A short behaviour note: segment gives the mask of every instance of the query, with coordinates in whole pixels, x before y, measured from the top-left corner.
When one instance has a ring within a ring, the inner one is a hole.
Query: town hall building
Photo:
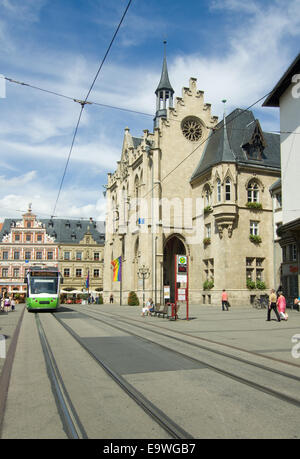
[[[116,301],[127,305],[128,293],[133,290],[138,295],[140,302],[151,297],[156,305],[175,300],[175,255],[185,255],[188,260],[188,286],[180,284],[176,287],[188,287],[189,301],[195,304],[220,304],[222,290],[226,288],[232,305],[249,305],[257,294],[267,293],[274,287],[272,205],[269,188],[280,176],[280,140],[278,135],[264,132],[259,122],[250,110],[236,109],[219,121],[213,114],[212,106],[205,101],[204,92],[197,88],[197,80],[190,77],[189,86],[182,88],[182,96],[174,98],[174,92],[169,79],[166,57],[164,57],[161,78],[156,91],[156,109],[153,132],[145,129],[141,137],[132,137],[129,127],[125,129],[121,158],[114,173],[109,173],[106,188],[107,211],[104,265],[104,301],[108,302],[109,297],[112,292]],[[114,282],[112,260],[121,260],[122,280]]]

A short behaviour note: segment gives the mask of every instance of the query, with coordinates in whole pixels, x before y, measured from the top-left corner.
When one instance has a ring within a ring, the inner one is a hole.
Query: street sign
[[[189,308],[188,287],[188,273],[189,269],[188,258],[186,255],[175,255],[175,302],[186,302],[186,319],[189,320]]]

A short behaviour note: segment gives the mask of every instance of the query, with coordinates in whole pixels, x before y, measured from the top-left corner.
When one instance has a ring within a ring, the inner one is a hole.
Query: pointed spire
[[[158,86],[155,92],[156,96],[156,115],[154,119],[154,127],[158,127],[158,121],[160,117],[166,118],[167,114],[167,100],[169,108],[173,108],[173,97],[174,91],[171,85],[168,74],[166,55],[166,41],[164,41],[164,54],[162,70],[160,81]]]
[[[227,100],[223,98],[222,103],[224,104],[223,121],[223,143],[222,160],[225,161],[232,161],[233,158],[235,161],[235,156],[233,151],[231,150],[228,138],[227,128],[226,121],[226,104]]]
[[[169,80],[167,65],[166,54],[166,41],[164,41],[164,52],[163,65],[162,69],[161,78],[158,86],[155,92],[156,94],[161,90],[168,90],[174,93],[174,91]]]

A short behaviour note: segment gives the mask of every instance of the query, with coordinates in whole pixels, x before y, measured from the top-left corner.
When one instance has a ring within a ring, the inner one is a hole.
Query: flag
[[[86,287],[88,290],[89,286],[89,272],[88,270],[88,274],[86,278]]]
[[[113,267],[113,281],[121,281],[122,277],[122,258],[121,256],[116,259],[112,261],[111,262],[111,263]]]

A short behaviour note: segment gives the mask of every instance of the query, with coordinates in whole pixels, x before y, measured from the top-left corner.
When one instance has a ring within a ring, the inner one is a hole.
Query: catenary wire
[[[153,113],[148,113],[132,109],[102,103],[94,101],[84,101],[78,98],[69,96],[58,92],[53,91],[43,88],[27,83],[18,81],[14,79],[0,75],[0,78],[4,79],[8,81],[19,85],[24,86],[57,96],[67,99],[80,104],[85,103],[85,104],[94,105],[106,108],[117,110],[124,111],[135,114],[151,117],[153,118],[156,115]],[[273,130],[269,130],[266,132],[282,134],[287,134],[300,135],[300,132],[289,131]],[[171,122],[181,122],[180,120],[172,119]],[[243,130],[245,129],[239,128],[235,128],[232,130]]]
[[[132,0],[129,0],[124,12],[114,34],[109,45],[105,54],[98,69],[91,85],[84,100],[80,102],[81,104],[81,108],[75,130],[73,136],[69,152],[64,170],[59,189],[53,210],[53,216],[54,216],[62,188],[68,166],[71,156],[73,148],[77,134],[79,126],[81,120],[84,107],[93,88],[101,70],[107,57],[115,39],[123,21],[131,4]]]
[[[167,174],[163,178],[160,182],[161,183],[172,173],[185,161],[196,151],[208,140],[210,136],[208,134],[208,137],[203,140],[200,144],[179,163]],[[269,95],[272,91],[271,91],[250,105],[245,109],[241,110],[237,115],[230,120],[226,122],[226,126],[228,126],[231,122],[258,103]],[[64,217],[59,216],[55,216],[53,211],[52,215],[44,213],[43,215],[47,215],[52,217],[50,218],[62,218]],[[87,217],[73,217],[75,216],[69,217],[70,216],[64,218],[76,219],[84,219]],[[156,184],[142,197],[144,198],[152,191],[157,184]],[[6,208],[12,211],[21,212],[26,212],[21,210]],[[213,132],[214,132],[219,129],[224,129],[224,124],[222,127],[214,130]],[[289,133],[288,131],[284,131],[282,132]],[[80,113],[82,114],[82,109]]]

